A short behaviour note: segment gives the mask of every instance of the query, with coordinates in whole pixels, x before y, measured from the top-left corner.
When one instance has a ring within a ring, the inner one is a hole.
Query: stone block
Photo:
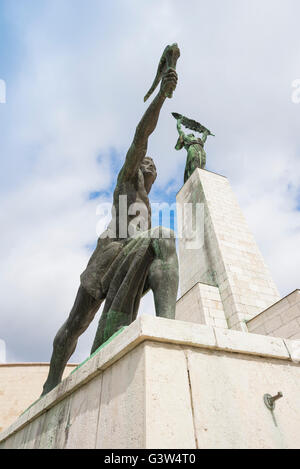
[[[280,314],[282,324],[286,324],[292,321],[297,318],[300,318],[300,303],[299,303],[291,306],[290,308]]]
[[[0,432],[10,425],[34,402],[38,399],[42,392],[43,385],[48,375],[49,367],[49,363],[8,363],[4,364],[0,364]],[[64,377],[68,376],[77,365],[68,364],[65,371]]]
[[[144,433],[145,423],[145,407],[144,403],[145,397],[144,381],[145,371],[144,345],[140,345],[104,371],[102,383],[101,408],[99,414],[99,419],[97,427],[97,433],[96,448],[101,449],[125,449],[129,448],[136,449],[145,447],[145,437]]]
[[[147,342],[145,350],[145,364],[147,372],[146,405],[146,419],[147,423],[146,438],[146,447],[154,449],[164,449],[166,440],[168,442],[168,449],[175,449],[180,447],[182,449],[192,449],[196,448],[190,391],[189,378],[185,353],[181,347],[170,345]]]
[[[103,374],[100,374],[86,384],[79,388],[72,399],[67,424],[65,430],[65,440],[63,445],[64,449],[74,449],[78,448],[87,449],[92,445],[92,447],[96,447],[96,439],[98,427],[99,410],[101,403],[102,382]],[[94,443],[92,440],[91,435],[94,435]]]

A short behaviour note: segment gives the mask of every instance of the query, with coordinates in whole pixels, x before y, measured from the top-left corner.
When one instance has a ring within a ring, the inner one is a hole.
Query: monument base
[[[299,391],[300,369],[300,341],[293,341],[201,325],[146,316],[141,316],[68,377],[56,388],[32,406],[10,427],[0,434],[0,448],[65,448],[104,448],[108,449],[161,448],[175,449],[212,448],[300,448],[300,396]],[[271,412],[264,403],[264,394],[276,395],[280,391],[284,394]]]

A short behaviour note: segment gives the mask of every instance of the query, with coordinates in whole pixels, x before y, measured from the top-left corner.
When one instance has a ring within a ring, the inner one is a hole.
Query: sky
[[[171,112],[179,112],[197,120],[212,130],[216,137],[207,140],[207,169],[228,177],[252,232],[282,296],[299,288],[300,238],[300,104],[293,100],[293,82],[300,79],[300,4],[298,0],[189,0],[186,4],[179,0],[43,0],[0,0],[0,79],[6,83],[6,104],[0,104],[0,218],[1,222],[0,265],[0,338],[6,342],[6,358],[8,362],[46,362],[50,360],[53,337],[70,312],[79,284],[79,277],[86,265],[96,241],[100,223],[96,208],[101,203],[110,203],[117,175],[133,137],[135,128],[146,108],[143,98],[153,82],[160,56],[167,44],[178,43],[181,53],[177,68],[178,84],[172,100],[166,100],[156,129],[149,141],[148,154],[155,159],[158,175],[150,201],[174,203],[176,194],[182,185],[186,154],[173,149],[178,136]],[[80,362],[88,356],[97,325],[99,314],[80,340],[71,362]],[[153,298],[150,293],[142,300],[141,313],[154,314]]]

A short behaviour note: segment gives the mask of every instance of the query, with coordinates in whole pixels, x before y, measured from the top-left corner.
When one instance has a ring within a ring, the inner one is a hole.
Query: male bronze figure
[[[126,156],[125,162],[119,174],[113,197],[112,221],[105,232],[101,235],[85,271],[81,274],[81,282],[74,305],[68,318],[55,336],[49,374],[43,388],[43,395],[53,389],[61,380],[66,363],[75,350],[79,336],[86,330],[104,299],[105,303],[91,352],[95,351],[119,329],[130,324],[136,318],[141,297],[150,289],[153,291],[156,315],[165,318],[174,318],[178,284],[178,261],[176,251],[174,234],[171,230],[160,227],[151,229],[151,208],[148,195],[157,175],[153,160],[146,156],[148,139],[156,127],[161,109],[167,97],[171,97],[177,85],[176,63],[180,53],[176,43],[166,48],[160,61],[156,78],[146,97],[147,99],[161,81],[160,90],[146,111],[137,127],[133,141]],[[124,205],[126,214],[124,219]]]

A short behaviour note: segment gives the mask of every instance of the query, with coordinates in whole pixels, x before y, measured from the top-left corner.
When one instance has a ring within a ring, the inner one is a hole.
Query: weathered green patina
[[[196,168],[204,169],[206,164],[206,154],[204,150],[204,145],[209,135],[214,136],[208,129],[197,122],[188,118],[176,113],[171,114],[177,119],[177,128],[179,135],[179,137],[175,147],[176,150],[180,150],[184,147],[187,152],[187,158],[184,176],[184,184],[188,179],[192,175]],[[185,134],[182,129],[182,123],[185,127],[203,134],[202,138],[198,138],[193,134]]]

